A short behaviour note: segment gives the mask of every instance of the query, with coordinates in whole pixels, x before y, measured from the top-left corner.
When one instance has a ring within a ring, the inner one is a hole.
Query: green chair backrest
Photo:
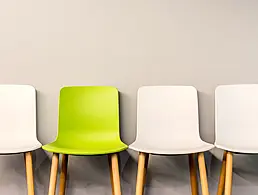
[[[83,136],[86,140],[88,136],[89,139],[105,139],[105,135],[112,136],[119,138],[119,116],[118,91],[115,87],[99,86],[76,86],[74,87],[66,87],[62,88],[60,92],[59,107],[59,121],[58,138],[62,139],[63,138],[67,140],[70,137],[79,137]]]

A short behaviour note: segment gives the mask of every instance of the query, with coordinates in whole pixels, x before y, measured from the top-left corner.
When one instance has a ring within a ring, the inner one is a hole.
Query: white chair
[[[138,92],[137,121],[137,133],[135,142],[128,147],[139,152],[138,169],[136,189],[136,195],[142,195],[144,192],[144,186],[147,169],[149,154],[172,155],[189,154],[190,173],[192,193],[194,195],[198,195],[196,168],[194,163],[195,153],[197,153],[202,189],[202,193],[205,195],[209,194],[207,181],[205,161],[203,152],[207,151],[213,148],[213,145],[205,142],[201,140],[199,133],[198,104],[197,92],[195,88],[190,86],[148,86],[144,87],[141,87]]]
[[[36,136],[36,93],[35,89],[31,86],[27,85],[0,85],[0,154],[9,154],[24,153],[27,181],[28,195],[34,195],[33,167],[32,166],[32,151],[42,147]]]
[[[232,152],[250,154],[254,153],[258,153],[258,84],[245,84],[241,85],[226,85],[217,87],[215,93],[215,147],[225,150],[223,158],[221,172],[217,194],[222,195],[224,190],[226,195],[231,195],[232,191],[232,178],[233,156]]]

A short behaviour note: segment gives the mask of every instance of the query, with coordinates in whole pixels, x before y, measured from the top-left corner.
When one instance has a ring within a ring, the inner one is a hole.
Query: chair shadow
[[[199,119],[200,135],[203,140],[209,143],[214,143],[215,139],[215,132],[214,125],[215,127],[214,116],[214,94],[208,94],[203,92],[199,92],[198,90],[198,101]]]
[[[107,155],[93,156],[74,156],[70,155],[68,162],[68,175],[66,189],[66,195],[72,194],[76,194],[80,190],[85,192],[92,190],[103,190],[111,193],[111,188],[109,168]],[[40,156],[41,160],[44,155],[44,159],[40,161],[36,159],[35,162],[36,166],[35,167],[35,184],[37,184],[39,194],[47,194],[48,190],[50,171],[51,164],[51,160],[45,152],[42,150],[38,152],[37,157]],[[122,172],[125,162],[127,161],[128,155],[126,151],[119,153],[119,164],[120,172]],[[60,170],[61,160],[61,156],[60,154],[59,163],[59,172]],[[59,190],[59,182],[57,182],[57,190]],[[121,178],[121,184],[122,182],[122,176]]]
[[[147,173],[147,177],[145,187],[145,195],[153,194],[151,190],[161,188],[159,189],[166,188],[174,188],[180,192],[185,190],[190,192],[190,188],[187,187],[190,186],[188,158],[187,155],[169,156],[151,155],[149,160],[149,164]],[[137,172],[137,162],[134,158],[130,157],[127,162],[123,171],[122,176],[126,182],[130,185],[133,192],[135,192]]]
[[[133,113],[136,113],[136,96],[133,98],[129,95],[125,93],[121,93],[120,91],[119,95],[120,115],[120,134],[121,140],[125,143],[129,145],[134,142],[134,141],[136,137],[136,115]],[[128,128],[132,126],[132,118],[135,117],[133,128],[129,129]],[[130,114],[131,112],[131,116],[129,116]],[[123,111],[127,110],[126,111],[126,112]]]
[[[247,154],[234,154],[233,165],[233,186],[246,186],[250,185],[255,186],[258,188],[257,181],[258,183],[258,171],[257,167],[258,161],[258,155],[256,154],[251,154],[253,155]],[[220,173],[221,163],[221,159],[219,159],[213,155],[212,157],[211,164],[211,176],[214,180],[218,181]]]

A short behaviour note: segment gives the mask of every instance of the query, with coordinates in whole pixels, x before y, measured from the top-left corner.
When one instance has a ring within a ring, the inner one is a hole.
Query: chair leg
[[[26,170],[27,184],[28,195],[34,195],[34,182],[33,171],[32,156],[32,152],[27,152],[25,153],[24,154],[25,166]]]
[[[225,183],[225,195],[231,195],[232,193],[232,176],[233,172],[232,174],[233,168],[233,154],[231,152],[227,152],[226,155],[226,168]]]
[[[144,191],[144,184],[146,180],[147,167],[148,163],[149,154],[141,152],[139,153],[138,166],[137,176],[136,187],[136,195],[143,195]]]
[[[108,155],[110,171],[110,176],[112,188],[112,194],[115,195],[121,195],[121,191],[120,178],[119,171],[118,154],[116,153],[112,154],[110,154]]]
[[[195,161],[195,154],[189,154],[188,156],[189,160],[189,164],[190,176],[191,187],[192,195],[198,195],[198,190],[197,175],[197,171]]]
[[[55,153],[53,153],[52,160],[51,170],[50,177],[49,190],[48,195],[55,195],[56,187],[57,178],[58,168],[59,154]]]
[[[144,183],[145,185],[147,181],[147,173],[149,158],[149,154],[147,154],[145,159],[144,170],[144,181],[143,179]]]
[[[223,195],[225,187],[225,182],[226,166],[226,153],[228,152],[224,151],[222,163],[220,176],[219,181],[217,195]]]
[[[201,184],[202,190],[202,194],[205,195],[209,195],[208,184],[207,177],[206,168],[204,154],[203,152],[197,154],[198,158],[199,169]]]
[[[112,195],[114,195],[115,191],[114,193],[114,184],[113,180],[114,180],[112,168],[111,160],[111,156],[109,154],[108,156],[109,167],[110,175],[111,187],[112,191]]]
[[[62,154],[62,163],[60,177],[59,191],[59,195],[65,195],[66,184],[67,178],[67,171],[68,159],[68,155],[66,154]]]

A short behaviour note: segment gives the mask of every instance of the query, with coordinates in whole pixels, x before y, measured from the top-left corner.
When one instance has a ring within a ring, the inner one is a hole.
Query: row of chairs
[[[137,132],[136,139],[129,148],[139,152],[138,169],[136,187],[136,195],[143,195],[148,164],[149,154],[168,155],[178,155],[189,154],[190,176],[192,195],[198,195],[197,172],[195,162],[196,155],[198,162],[202,194],[209,195],[204,153],[215,147],[225,150],[217,194],[222,195],[225,190],[225,195],[230,195],[232,190],[232,165],[233,159],[232,152],[249,153],[258,153],[258,147],[257,134],[258,124],[258,84],[251,85],[227,85],[217,87],[215,94],[215,128],[216,140],[214,144],[207,143],[200,139],[197,89],[190,86],[150,86],[142,87],[138,90],[137,113]],[[37,139],[36,130],[36,90],[30,85],[0,85],[0,154],[24,153],[25,159],[28,194],[34,195],[34,189],[32,159],[32,151],[42,147],[45,151],[53,152],[49,188],[49,195],[54,195],[56,190],[59,158],[60,153],[62,156],[59,195],[64,195],[65,193],[67,175],[68,155],[108,155],[112,189],[113,195],[121,195],[118,157],[118,153],[128,148],[120,139],[119,126],[119,96],[116,88],[103,86],[85,86],[65,87],[61,89],[59,101],[59,113],[58,134],[54,142],[42,146]]]

